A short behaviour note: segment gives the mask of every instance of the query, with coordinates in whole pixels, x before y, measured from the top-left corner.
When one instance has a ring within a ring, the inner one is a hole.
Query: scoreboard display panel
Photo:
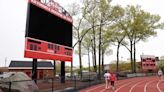
[[[52,0],[46,0],[46,2],[43,1],[45,0],[29,0],[28,3],[27,19],[26,23],[25,46],[25,57],[29,58],[44,59],[56,60],[67,61],[72,61],[72,49],[73,51],[72,44],[72,18],[67,11],[56,2],[55,2]]]

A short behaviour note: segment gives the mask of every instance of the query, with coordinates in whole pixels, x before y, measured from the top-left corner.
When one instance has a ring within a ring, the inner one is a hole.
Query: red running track
[[[164,92],[164,81],[159,81],[159,78],[156,76],[153,76],[149,77],[140,77],[127,79],[123,80],[119,80],[115,82],[115,88],[113,91],[112,88],[106,89],[105,88],[105,83],[103,84],[101,84],[87,88],[80,91],[78,92]]]

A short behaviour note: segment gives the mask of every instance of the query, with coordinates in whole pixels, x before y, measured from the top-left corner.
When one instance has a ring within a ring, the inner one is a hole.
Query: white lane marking
[[[139,82],[132,86],[129,92],[133,92],[132,91],[134,88],[135,87],[139,84],[146,81],[147,80]]]
[[[161,92],[162,92],[159,87],[159,85],[161,82],[162,81],[158,81],[157,86],[158,91]]]
[[[119,85],[121,85],[125,83],[127,81],[124,81],[119,84],[116,84],[116,86]],[[103,92],[107,89],[104,89],[99,92]]]
[[[103,85],[98,86],[88,90],[85,92],[89,92],[98,88],[104,86],[105,87],[104,83]]]
[[[154,81],[147,82],[144,87],[144,92],[146,92],[146,89],[149,84],[155,81],[153,80]]]
[[[88,90],[85,92],[89,92],[98,88],[104,86],[105,88],[105,84],[98,86]],[[104,88],[102,92],[106,90],[107,89],[105,89]],[[124,82],[123,81],[123,83],[124,83]]]
[[[107,89],[104,89],[99,92],[103,92]]]
[[[119,92],[117,91],[124,87],[130,84],[131,83],[135,82],[133,81],[134,82],[130,82],[121,86],[113,92]]]

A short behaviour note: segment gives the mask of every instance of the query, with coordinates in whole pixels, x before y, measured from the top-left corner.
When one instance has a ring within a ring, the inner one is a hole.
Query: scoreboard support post
[[[32,66],[32,80],[36,81],[34,82],[37,83],[37,59],[33,59]]]
[[[65,62],[63,61],[61,61],[61,83],[65,83]]]
[[[56,76],[56,61],[54,59],[53,63],[54,61],[54,69],[53,73],[54,75],[54,79]]]

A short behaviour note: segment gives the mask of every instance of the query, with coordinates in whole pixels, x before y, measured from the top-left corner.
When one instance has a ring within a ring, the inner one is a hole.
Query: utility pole
[[[7,58],[7,57],[5,57],[5,66],[6,68]]]

